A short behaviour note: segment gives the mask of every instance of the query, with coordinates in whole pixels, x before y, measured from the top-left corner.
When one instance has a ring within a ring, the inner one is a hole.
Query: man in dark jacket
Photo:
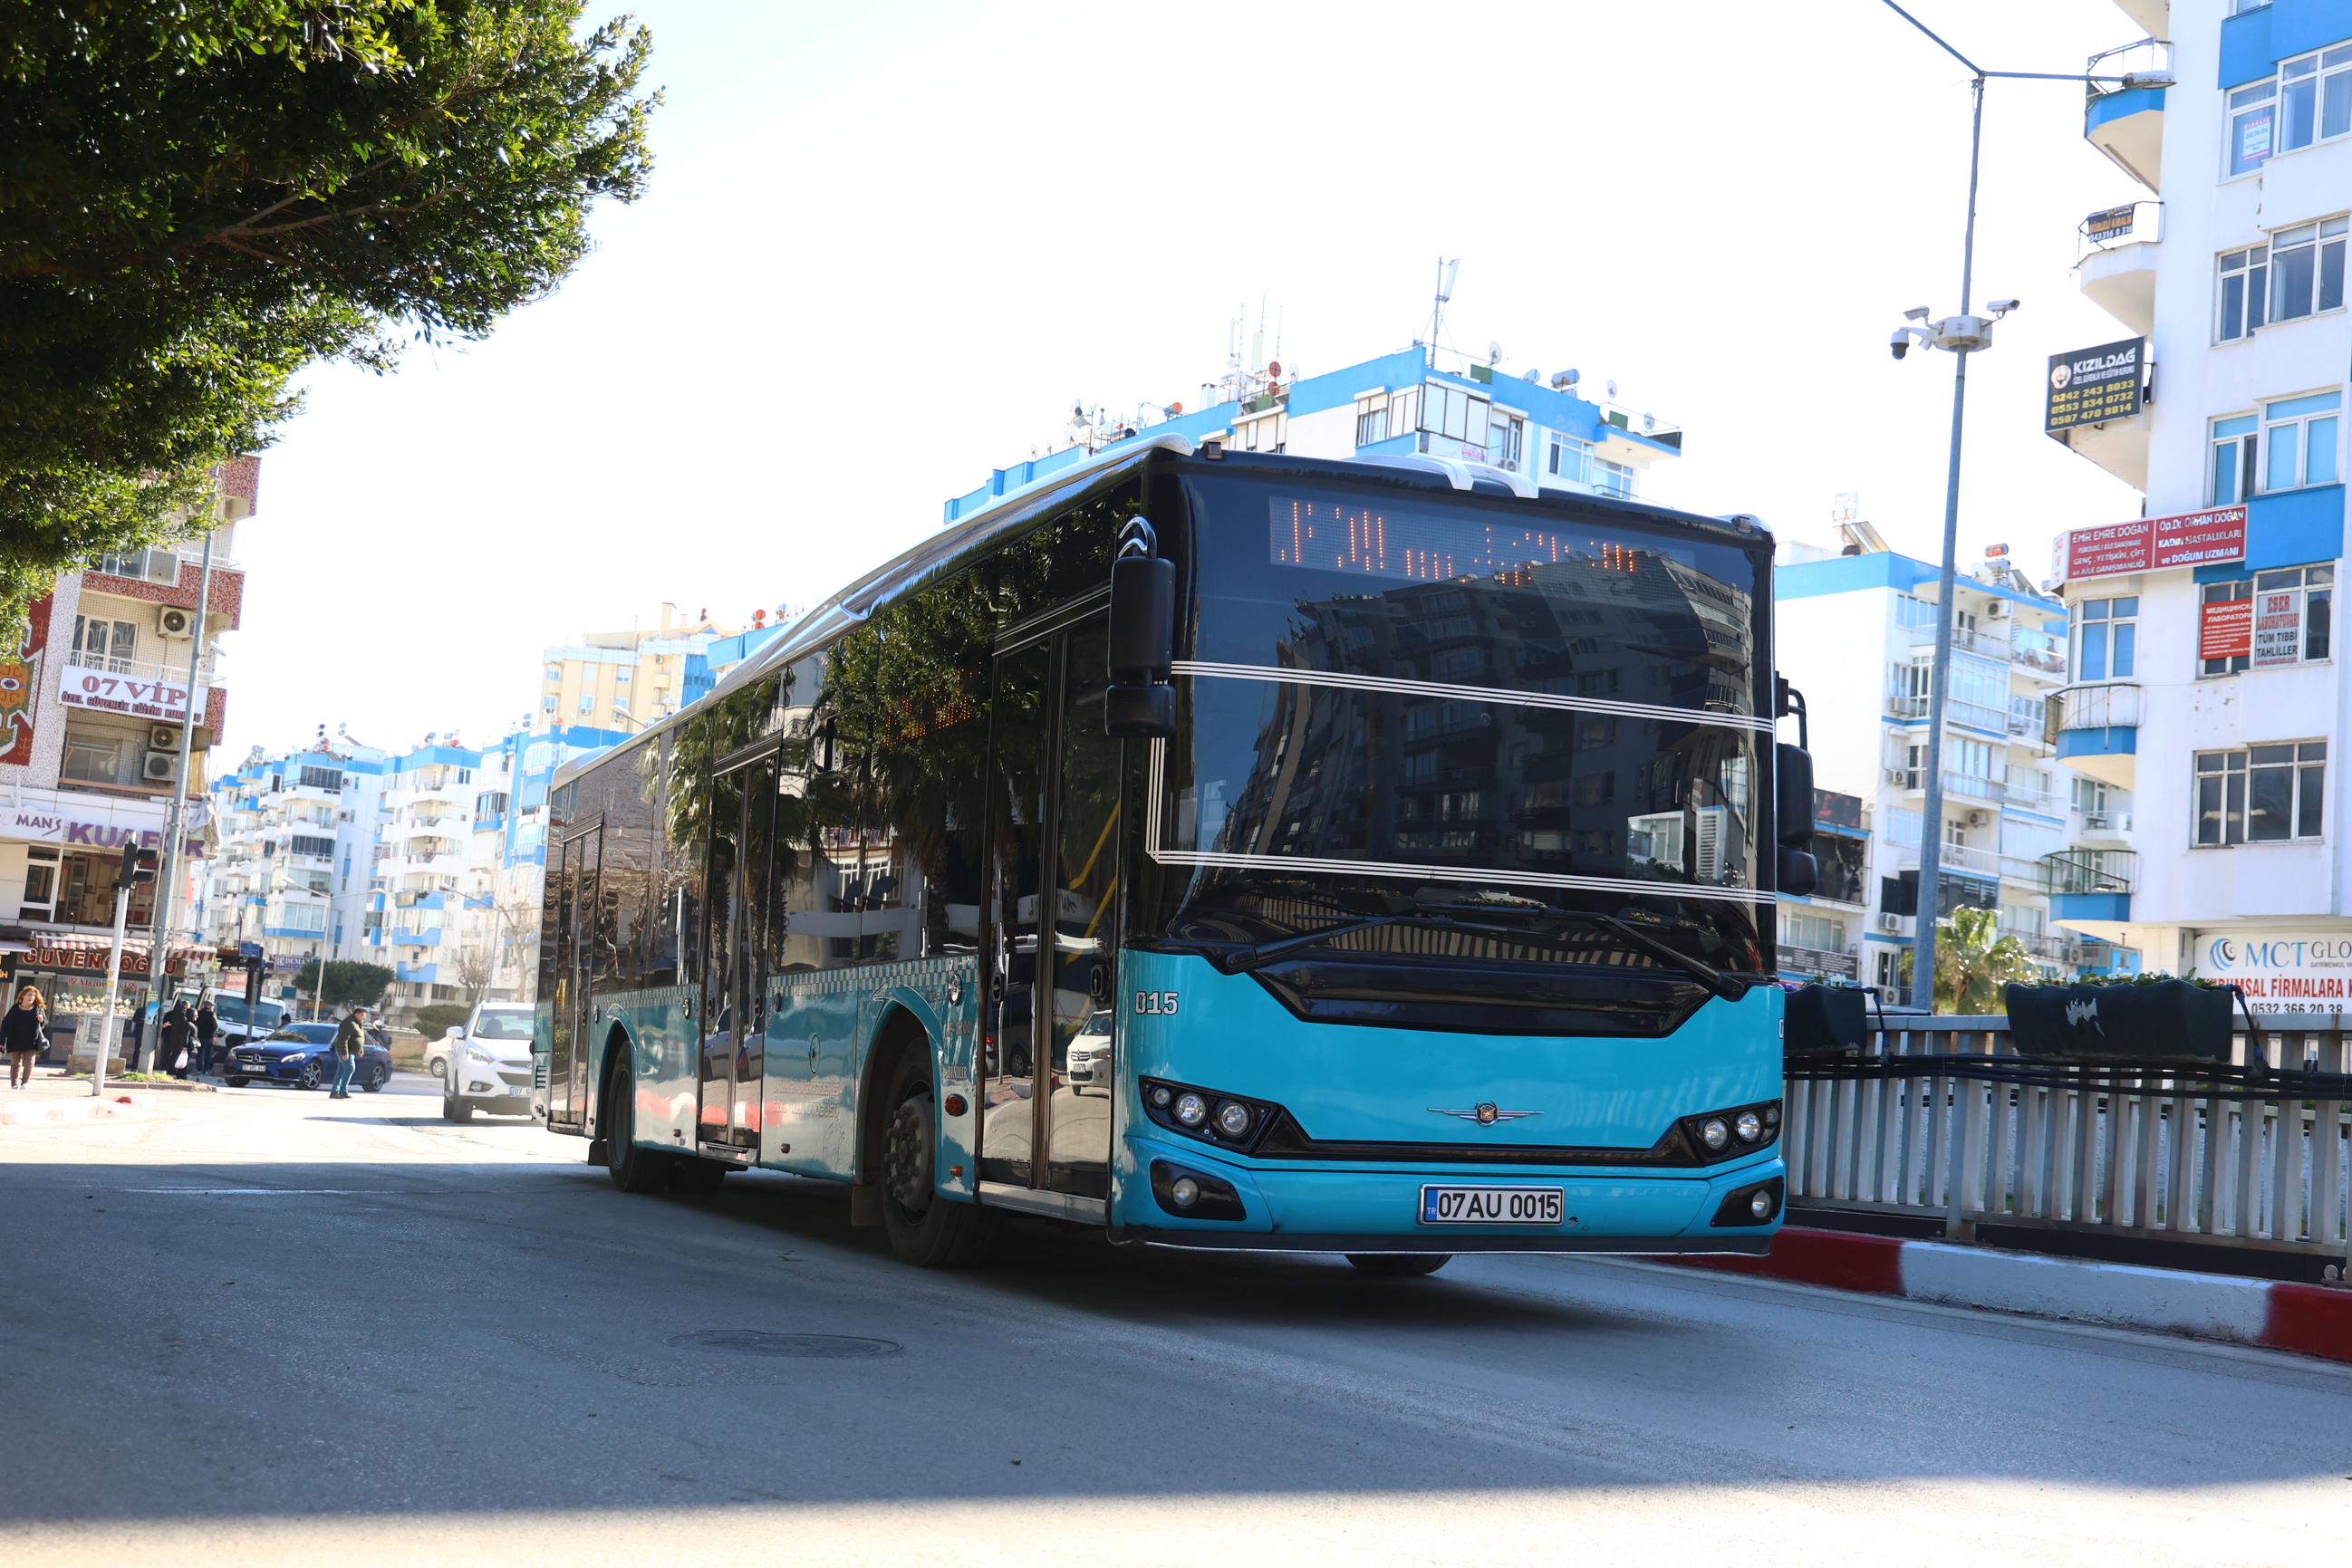
[[[214,1071],[218,1020],[211,989],[207,988],[201,993],[194,1019],[194,1026],[198,1042],[196,1057],[199,1071]]]
[[[366,1008],[354,1008],[341,1022],[333,1040],[336,1061],[331,1099],[349,1099],[349,1083],[365,1044],[363,1030],[367,1011]]]

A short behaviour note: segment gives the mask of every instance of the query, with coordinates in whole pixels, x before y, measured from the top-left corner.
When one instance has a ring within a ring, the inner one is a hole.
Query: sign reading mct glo
[[[2239,987],[2256,1011],[2305,1012],[2344,1010],[2352,989],[2352,936],[2286,932],[2200,936],[2195,946],[2202,961],[2197,966],[2199,977]]]
[[[2044,433],[2135,416],[2139,412],[2146,339],[2137,338],[2050,357]]]

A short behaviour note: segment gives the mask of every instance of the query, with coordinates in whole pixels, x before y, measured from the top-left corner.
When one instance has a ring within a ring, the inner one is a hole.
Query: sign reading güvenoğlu
[[[2146,338],[2135,338],[2049,357],[2045,414],[2045,433],[2136,416],[2141,405],[2142,371],[2146,357]]]
[[[2239,986],[2252,1007],[2260,1011],[2299,1012],[2347,1010],[2347,997],[2352,994],[2352,934],[2284,932],[2200,936],[2196,945],[2198,977]]]

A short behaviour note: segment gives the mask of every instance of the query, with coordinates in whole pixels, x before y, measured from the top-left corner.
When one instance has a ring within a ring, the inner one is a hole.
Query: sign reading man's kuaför
[[[2136,338],[2050,357],[2044,433],[2135,416],[2139,412],[2146,339]]]

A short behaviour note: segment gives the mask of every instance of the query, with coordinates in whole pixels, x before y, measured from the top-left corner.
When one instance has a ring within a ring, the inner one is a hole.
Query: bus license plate
[[[1564,1214],[1561,1188],[1425,1186],[1421,1188],[1421,1224],[1444,1225],[1559,1226]]]

